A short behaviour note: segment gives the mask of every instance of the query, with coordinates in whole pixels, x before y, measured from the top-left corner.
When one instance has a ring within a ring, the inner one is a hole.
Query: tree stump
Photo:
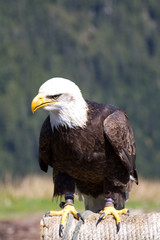
[[[114,217],[110,215],[106,219],[102,221],[96,226],[96,223],[99,217],[99,214],[94,213],[90,211],[85,211],[82,215],[85,219],[85,223],[83,224],[82,220],[78,220],[74,219],[72,215],[69,215],[67,223],[65,228],[64,233],[62,238],[59,237],[59,229],[60,221],[61,217],[57,216],[49,217],[44,216],[41,220],[40,225],[40,239],[43,240],[160,240],[160,212],[146,213],[128,216],[124,215],[120,215],[121,222],[121,226],[119,231],[117,234],[116,223]]]

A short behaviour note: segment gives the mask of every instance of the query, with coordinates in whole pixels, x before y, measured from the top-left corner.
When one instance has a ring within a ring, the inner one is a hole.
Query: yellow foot
[[[96,224],[97,226],[99,222],[107,217],[107,215],[113,215],[115,218],[117,226],[117,233],[120,229],[120,219],[119,215],[121,214],[125,214],[129,215],[129,210],[125,208],[121,210],[117,210],[113,207],[106,207],[98,213],[100,213],[100,216]]]
[[[67,221],[68,215],[71,214],[77,219],[81,219],[84,223],[84,220],[80,213],[78,213],[73,205],[67,204],[69,205],[65,205],[63,209],[59,211],[50,211],[45,214],[45,216],[62,216],[61,219],[59,231],[60,238],[61,237],[63,236],[63,231]]]

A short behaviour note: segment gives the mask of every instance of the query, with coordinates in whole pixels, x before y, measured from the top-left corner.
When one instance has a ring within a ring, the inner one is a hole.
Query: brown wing
[[[39,163],[40,167],[43,171],[47,172],[48,168],[48,165],[52,166],[52,159],[51,144],[51,140],[52,130],[51,128],[49,116],[48,116],[44,122],[41,129],[39,140]]]
[[[132,128],[124,111],[117,110],[106,118],[104,121],[104,131],[106,136],[113,147],[116,153],[120,158],[123,164],[127,169],[129,173],[130,174],[134,177],[136,182],[138,183],[138,180],[136,168],[135,164],[136,154],[135,144],[133,132]]]

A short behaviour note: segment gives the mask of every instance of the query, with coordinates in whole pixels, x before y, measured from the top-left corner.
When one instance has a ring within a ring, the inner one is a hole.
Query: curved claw
[[[101,220],[102,220],[105,215],[105,212],[102,212],[96,224],[96,227],[98,225]]]
[[[49,211],[45,213],[45,217],[48,217],[50,215],[50,211]]]
[[[117,232],[118,233],[120,229],[120,219],[119,215],[123,214],[127,214],[129,217],[129,213],[130,213],[128,209],[125,208],[120,210],[116,210],[114,207],[110,206],[110,207],[108,206],[103,209],[105,210],[100,211],[100,215],[101,214],[96,224],[97,227],[98,223],[108,215],[110,215],[110,214],[114,216],[115,220],[116,220]]]
[[[130,210],[127,210],[127,215],[130,216]]]
[[[61,219],[59,230],[59,236],[61,237],[63,236],[63,232],[67,221],[68,215],[71,214],[77,219],[81,219],[84,224],[84,219],[79,212],[78,214],[77,212],[73,205],[72,204],[68,204],[63,206],[63,202],[61,205],[62,206],[62,210],[58,211],[48,211],[45,215],[45,217],[50,216],[62,216]]]
[[[117,234],[119,232],[120,228],[120,222],[118,222],[117,225]]]
[[[63,231],[64,227],[63,224],[60,224],[59,231],[59,236],[62,237],[63,235]]]
[[[61,202],[59,205],[60,208],[63,209],[65,204],[65,202]]]
[[[78,218],[80,218],[84,224],[85,221],[81,214],[79,213],[77,213]]]

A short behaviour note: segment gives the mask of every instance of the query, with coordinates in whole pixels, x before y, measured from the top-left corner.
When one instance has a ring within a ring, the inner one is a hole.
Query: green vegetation
[[[8,178],[4,183],[0,182],[0,189],[1,193],[0,202],[0,219],[8,219],[24,217],[28,215],[37,213],[42,215],[46,213],[47,211],[52,210],[60,210],[59,203],[64,200],[64,198],[60,199],[60,198],[52,200],[53,190],[53,186],[52,179],[47,177],[41,176],[27,176],[20,181],[16,180],[12,181]],[[75,198],[75,206],[77,210],[82,211],[84,208],[84,203],[79,201]]]
[[[4,198],[3,201],[1,199],[0,204],[0,219],[9,219],[23,217],[27,215],[32,214],[39,213],[43,215],[44,214],[48,211],[51,210],[60,210],[59,203],[61,202],[56,200],[52,201],[51,199],[30,198],[26,197],[21,198],[9,197],[8,198]],[[75,206],[78,211],[83,211],[84,207],[84,203],[79,201],[75,200]]]
[[[130,201],[126,203],[126,208],[131,209],[140,209],[147,212],[150,211],[154,211],[158,210],[158,212],[160,208],[160,204],[159,202],[151,201],[140,200],[138,201]]]
[[[34,199],[36,198],[32,199],[25,197],[27,198],[8,198],[4,200],[6,201],[1,201],[0,208],[0,220],[3,219],[13,219],[28,216],[29,214],[33,214],[38,213],[42,215],[46,213],[47,211],[52,210],[60,210],[59,205],[60,201],[53,201],[50,199],[39,199],[41,198]],[[160,208],[160,203],[155,203],[154,201],[150,202],[146,201],[129,201],[126,205],[127,208],[131,210],[136,209],[143,209],[143,211],[147,211],[159,210]],[[75,200],[75,207],[79,212],[83,212],[84,210],[84,203],[77,200]]]
[[[59,210],[59,203],[65,199],[56,199],[52,200],[53,189],[52,188],[52,182],[51,178],[39,176],[26,176],[22,181],[18,183],[14,181],[8,181],[4,183],[0,183],[1,194],[0,201],[0,219],[12,219],[26,217],[29,215],[36,214],[42,215],[41,216],[50,210]],[[133,190],[130,195],[129,201],[126,203],[126,207],[131,210],[138,209],[146,212],[160,209],[160,192],[156,190],[160,188],[160,182],[147,181],[140,179],[140,183],[139,187],[133,187]],[[79,201],[75,195],[75,207],[79,212],[83,212],[84,208],[84,203]]]
[[[30,110],[30,104],[40,85],[49,78],[59,76],[71,79],[79,85],[85,98],[101,102],[115,104],[125,109],[134,128],[137,150],[137,164],[139,172],[142,176],[153,178],[159,178],[160,160],[160,150],[159,146],[160,132],[160,110],[159,106],[160,98],[160,70],[159,66],[160,58],[160,11],[159,2],[152,0],[141,1],[137,0],[132,1],[94,0],[85,1],[63,0],[44,0],[21,1],[1,0],[0,5],[0,76],[0,88],[1,100],[0,123],[0,175],[2,179],[8,171],[13,177],[17,174],[23,176],[28,173],[40,172],[37,162],[38,141],[39,131],[46,113],[40,111],[33,117]]]

